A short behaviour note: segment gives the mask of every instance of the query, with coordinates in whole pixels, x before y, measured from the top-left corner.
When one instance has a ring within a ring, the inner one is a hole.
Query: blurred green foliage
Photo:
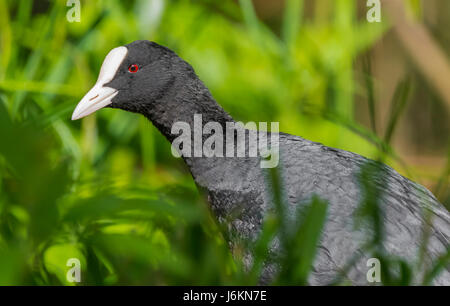
[[[302,20],[303,0],[287,0],[279,34],[259,20],[251,1],[191,1],[185,0],[81,1],[81,23],[67,22],[65,1],[0,0],[0,168],[0,284],[70,284],[66,278],[68,258],[79,258],[82,266],[82,284],[118,284],[197,285],[256,284],[269,242],[284,224],[279,215],[268,216],[261,236],[255,245],[256,255],[252,270],[245,272],[238,259],[234,261],[220,230],[181,160],[172,158],[169,144],[147,120],[136,115],[117,110],[105,109],[81,121],[71,122],[70,116],[76,104],[95,82],[101,62],[110,49],[140,39],[153,40],[174,50],[191,64],[222,106],[239,121],[279,121],[283,131],[374,158],[383,153],[387,162],[395,165],[402,164],[389,142],[407,99],[408,81],[399,85],[398,94],[394,98],[388,132],[384,140],[354,120],[354,95],[363,96],[372,104],[376,103],[371,90],[370,60],[367,64],[366,84],[357,84],[353,75],[355,60],[375,43],[389,27],[388,23],[370,24],[355,17],[355,1],[336,0],[332,18],[315,22]],[[326,204],[318,198],[303,210],[300,227],[282,236],[290,247],[277,284],[307,284],[307,278],[326,213]],[[282,209],[281,199],[277,208]]]

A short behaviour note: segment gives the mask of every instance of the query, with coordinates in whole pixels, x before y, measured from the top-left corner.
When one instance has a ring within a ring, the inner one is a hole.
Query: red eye
[[[138,65],[134,64],[133,64],[129,66],[128,69],[130,73],[136,73],[139,69]]]

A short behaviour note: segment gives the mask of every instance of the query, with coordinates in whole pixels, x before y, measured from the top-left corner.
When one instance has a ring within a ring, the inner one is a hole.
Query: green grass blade
[[[367,95],[369,112],[371,128],[375,135],[377,133],[376,118],[375,98],[373,77],[372,76],[371,59],[369,55],[368,55],[364,57],[363,68],[364,66],[364,75]]]
[[[323,227],[325,223],[327,214],[327,203],[321,200],[317,197],[314,197],[309,205],[302,208],[298,219],[299,225],[290,241],[287,251],[288,254],[284,263],[279,282],[283,284],[298,285],[306,285],[308,282],[308,277],[313,265]]]
[[[390,115],[387,128],[385,134],[384,138],[386,143],[390,143],[392,139],[393,134],[402,113],[404,111],[407,104],[409,95],[411,90],[411,82],[409,78],[407,78],[399,83],[395,91],[391,104]]]
[[[435,278],[445,269],[448,269],[450,266],[450,248],[448,248],[447,252],[437,259],[437,260],[432,268],[428,271],[424,277],[423,284],[424,285],[430,285]]]
[[[284,41],[288,47],[292,45],[297,37],[300,29],[301,22],[303,11],[303,0],[288,0],[286,1],[282,29],[282,36]]]

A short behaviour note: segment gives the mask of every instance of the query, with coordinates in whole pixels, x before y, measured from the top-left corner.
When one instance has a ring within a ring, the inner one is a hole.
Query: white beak
[[[72,116],[72,120],[76,120],[84,117],[110,104],[112,99],[118,94],[118,90],[113,88],[104,86],[106,84],[110,82],[114,77],[117,71],[128,53],[128,49],[122,46],[114,49],[109,52],[104,61],[101,68],[98,80],[92,89],[84,96],[75,109]]]
[[[72,120],[76,120],[84,117],[110,104],[112,99],[117,95],[118,91],[115,89],[108,87],[103,87],[97,84],[83,97],[83,98],[79,103],[75,109],[72,116]]]

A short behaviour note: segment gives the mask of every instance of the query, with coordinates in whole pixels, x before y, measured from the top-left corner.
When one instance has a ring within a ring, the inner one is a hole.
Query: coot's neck
[[[174,81],[174,84],[165,93],[157,103],[153,103],[152,109],[144,114],[172,144],[179,134],[172,134],[172,128],[176,122],[180,122],[187,123],[190,128],[191,150],[191,156],[181,156],[188,166],[194,179],[199,186],[208,190],[215,189],[217,183],[208,178],[206,172],[211,173],[215,173],[217,177],[224,181],[229,178],[223,176],[223,171],[226,167],[231,172],[234,164],[227,163],[228,158],[222,157],[203,157],[194,156],[195,151],[194,146],[196,142],[194,140],[194,126],[198,127],[198,116],[200,114],[202,123],[201,130],[209,122],[218,122],[222,128],[223,134],[223,143],[225,149],[227,122],[234,122],[233,118],[216,102],[209,91],[203,83],[195,76],[181,82]],[[202,139],[202,144],[211,135],[209,134],[203,134]],[[197,117],[196,124],[194,124],[194,116]]]
[[[232,118],[214,99],[209,91],[203,83],[195,76],[182,81],[174,80],[173,85],[161,96],[159,101],[150,104],[150,109],[143,113],[159,130],[171,143],[179,134],[172,134],[172,128],[176,122],[184,122],[189,125],[193,135],[194,127],[194,115],[201,115],[203,126],[209,122],[216,122],[220,124],[225,132],[226,122],[235,122]]]
[[[225,153],[223,157],[207,157],[203,155],[199,157],[193,156],[195,139],[194,132],[194,115],[202,114],[202,129],[208,122],[218,122],[222,128],[223,149],[229,143],[227,123],[234,123],[233,119],[214,99],[209,91],[203,83],[195,77],[179,84],[175,82],[161,99],[150,112],[144,114],[172,144],[179,135],[171,133],[172,127],[176,122],[185,122],[190,126],[191,156],[182,155],[198,187],[203,191],[207,192],[213,210],[218,215],[227,215],[233,207],[216,199],[221,199],[223,194],[228,194],[230,190],[235,190],[235,196],[245,192],[241,190],[247,184],[246,177],[250,176],[259,177],[259,157],[245,158],[226,157]],[[237,149],[237,139],[234,133],[232,139]],[[205,139],[212,135],[207,134],[202,137],[202,143],[205,143]]]

